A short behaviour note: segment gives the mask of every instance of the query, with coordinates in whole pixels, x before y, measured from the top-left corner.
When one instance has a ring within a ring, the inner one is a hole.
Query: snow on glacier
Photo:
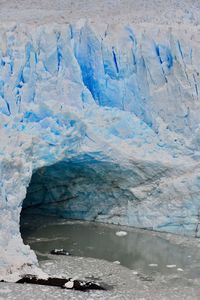
[[[0,220],[0,275],[5,278],[8,273],[22,272],[31,265],[37,265],[35,254],[22,241],[19,228],[21,208],[40,203],[40,209],[69,218],[79,218],[192,235],[199,236],[199,140],[199,65],[198,27],[177,29],[164,26],[145,25],[108,25],[82,20],[71,24],[22,24],[8,23],[0,29],[0,118],[1,122],[0,135]],[[65,196],[67,201],[61,202]]]

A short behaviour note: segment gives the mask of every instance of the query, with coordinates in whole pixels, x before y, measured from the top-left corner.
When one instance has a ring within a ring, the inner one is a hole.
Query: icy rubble
[[[40,208],[65,217],[87,219],[198,236],[200,211],[199,200],[199,109],[199,65],[198,26],[179,29],[162,26],[156,28],[150,25],[109,25],[82,20],[73,24],[18,24],[10,23],[0,29],[0,118],[1,122],[0,135],[0,221],[0,271],[1,277],[32,264],[36,265],[36,257],[28,246],[23,245],[19,229],[20,212],[24,201],[24,207],[40,204]]]
[[[50,300],[59,299],[81,300],[96,299],[108,299],[119,300],[123,299],[127,300],[134,299],[143,299],[147,300],[156,299],[165,299],[169,300],[178,299],[198,300],[200,291],[199,284],[199,279],[194,278],[190,279],[182,273],[175,274],[171,274],[167,276],[157,275],[147,276],[147,275],[130,270],[120,265],[96,259],[79,257],[63,257],[58,258],[52,262],[46,260],[40,263],[41,268],[49,273],[59,276],[62,273],[64,277],[72,277],[90,280],[94,278],[101,284],[106,283],[114,288],[107,291],[92,291],[84,293],[82,292],[44,286],[38,286],[26,284],[22,285],[10,283],[0,283],[0,296],[4,299],[12,300],[14,298],[17,300],[22,299],[26,299],[31,295],[33,299],[46,299],[47,295]],[[179,288],[176,287],[178,283]]]

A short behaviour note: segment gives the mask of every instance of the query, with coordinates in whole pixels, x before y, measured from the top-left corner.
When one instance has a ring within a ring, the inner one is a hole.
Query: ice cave
[[[32,214],[52,215],[68,219],[93,221],[121,225],[177,234],[190,237],[200,237],[200,152],[200,127],[199,116],[200,112],[199,25],[185,12],[187,21],[171,26],[167,17],[162,21],[143,19],[127,20],[124,16],[119,22],[112,18],[109,22],[80,16],[69,20],[65,17],[46,19],[44,10],[40,21],[33,10],[32,20],[18,22],[12,20],[13,14],[0,25],[0,222],[0,279],[7,279],[13,281],[22,274],[39,270],[36,256],[29,246],[23,244],[20,232],[20,216],[24,211],[31,210]]]

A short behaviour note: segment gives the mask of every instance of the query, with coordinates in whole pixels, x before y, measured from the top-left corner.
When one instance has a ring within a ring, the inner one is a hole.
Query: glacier
[[[200,151],[200,106],[199,102],[200,84],[198,26],[190,26],[174,27],[151,24],[108,24],[82,19],[73,23],[60,24],[53,22],[41,24],[8,22],[0,27],[0,187],[0,278],[12,278],[12,274],[20,274],[37,265],[37,258],[29,246],[23,244],[19,227],[21,210],[31,207],[36,212],[58,215],[65,218],[89,220],[132,226],[199,237],[200,219],[200,178],[199,173]]]

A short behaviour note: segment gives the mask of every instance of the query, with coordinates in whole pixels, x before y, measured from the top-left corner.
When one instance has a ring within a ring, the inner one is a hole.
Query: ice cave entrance
[[[67,161],[62,161],[50,166],[38,169],[33,175],[27,191],[27,196],[23,203],[23,212],[30,211],[34,214],[41,213],[47,215],[52,215],[68,219],[89,220],[93,220],[97,219],[105,221],[111,216],[113,209],[117,207],[119,208],[125,206],[128,198],[131,196],[131,192],[125,191],[122,187],[126,188],[127,182],[127,170],[123,170],[120,166],[114,163],[105,161],[100,161],[93,159],[84,157],[84,159],[79,159]]]
[[[24,201],[21,216],[21,233],[25,244],[29,244],[32,249],[36,252],[39,260],[53,258],[49,254],[52,249],[66,249],[71,255],[104,259],[111,262],[120,263],[129,268],[149,275],[156,272],[159,274],[176,273],[178,269],[188,269],[191,263],[191,254],[190,250],[184,248],[178,245],[174,245],[167,240],[150,232],[140,230],[116,225],[108,225],[92,221],[98,220],[106,222],[112,218],[116,221],[119,215],[113,214],[114,208],[118,207],[118,211],[124,212],[123,208],[130,195],[127,190],[122,188],[127,184],[127,170],[122,170],[117,164],[93,160],[72,160],[59,162],[51,166],[45,167],[38,170],[34,173],[27,191],[27,195]],[[126,231],[127,235],[121,236],[115,234],[120,231]],[[168,268],[168,266],[176,266],[173,268]]]
[[[127,188],[129,184],[127,178],[129,171],[125,168],[121,167],[117,163],[95,159],[87,155],[74,159],[57,162],[56,164],[38,169],[33,174],[28,188],[26,197],[23,202],[20,223],[21,234],[25,244],[30,244],[30,239],[39,228],[46,228],[52,224],[56,224],[74,220],[85,221],[84,226],[76,227],[74,229],[57,227],[56,232],[51,228],[50,233],[39,234],[37,238],[39,240],[47,234],[49,243],[48,248],[43,248],[48,253],[53,248],[64,247],[63,242],[58,242],[60,235],[63,238],[66,232],[72,232],[76,239],[81,240],[81,233],[86,236],[85,228],[87,227],[88,221],[93,222],[92,229],[94,225],[94,221],[114,223],[120,223],[119,219],[124,218],[125,214],[124,207],[127,207],[128,198],[133,196]],[[93,242],[96,240],[89,227]],[[31,249],[38,251],[38,248],[31,245]],[[51,241],[57,241],[56,244]]]

